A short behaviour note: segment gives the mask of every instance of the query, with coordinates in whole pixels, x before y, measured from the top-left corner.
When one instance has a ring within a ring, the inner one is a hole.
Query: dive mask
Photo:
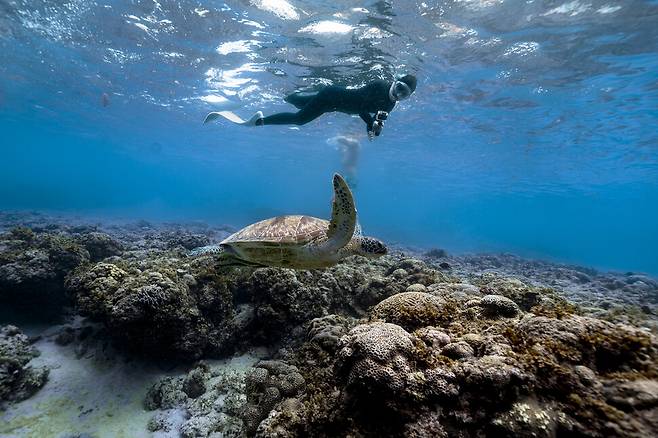
[[[410,88],[406,83],[402,81],[396,80],[391,86],[389,92],[389,96],[392,101],[398,101],[403,100],[409,97],[412,92]]]

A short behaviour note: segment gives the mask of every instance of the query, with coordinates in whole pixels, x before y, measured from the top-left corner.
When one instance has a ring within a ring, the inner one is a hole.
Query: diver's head
[[[375,238],[362,236],[358,238],[358,244],[355,252],[359,255],[369,258],[377,258],[387,254],[387,248],[385,244],[379,240]]]
[[[392,101],[398,101],[403,100],[409,98],[416,88],[417,80],[415,76],[409,74],[395,80],[391,86],[389,93],[389,97],[390,97]]]

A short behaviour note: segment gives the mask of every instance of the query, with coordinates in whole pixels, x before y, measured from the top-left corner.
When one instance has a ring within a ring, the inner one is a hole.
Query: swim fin
[[[244,120],[234,113],[230,111],[222,111],[218,112],[212,112],[207,115],[204,121],[204,124],[215,120],[221,117],[236,124],[247,126],[256,126],[257,121],[264,117],[262,112],[258,111],[248,120]]]

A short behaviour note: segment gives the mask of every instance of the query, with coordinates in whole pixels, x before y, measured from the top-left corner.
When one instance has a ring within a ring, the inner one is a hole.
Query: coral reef
[[[85,247],[89,253],[92,262],[100,261],[108,257],[120,255],[123,249],[123,245],[117,240],[105,233],[93,231],[94,232],[82,233],[78,239],[79,243]]]
[[[427,325],[412,332],[390,322],[363,322],[341,337],[336,354],[328,356],[308,344],[295,352],[299,364],[315,363],[314,369],[300,369],[307,382],[306,391],[280,410],[288,413],[270,417],[258,427],[259,436],[279,436],[277,431],[288,430],[288,436],[375,435],[398,436],[511,436],[647,436],[656,431],[655,410],[657,397],[658,345],[656,338],[643,330],[573,314],[557,317],[535,316],[498,297],[489,298],[495,311],[486,310],[489,304],[480,305],[485,311],[472,315],[470,301],[457,302],[451,322],[438,320],[440,327]],[[396,303],[408,306],[408,292],[387,299],[384,308]],[[318,330],[311,325],[310,340]],[[333,366],[333,372],[319,371],[328,366]],[[381,315],[376,305],[371,312]]]
[[[276,405],[284,399],[294,397],[303,389],[305,382],[297,367],[281,361],[268,360],[258,362],[246,377],[246,387],[247,403],[242,414],[245,430],[249,434],[254,433],[261,423],[270,413]]]
[[[508,298],[500,295],[486,295],[479,300],[478,305],[483,308],[486,313],[491,316],[513,317],[518,315],[520,312],[519,306],[515,302]]]
[[[158,410],[147,424],[150,432],[170,433],[187,438],[209,436],[217,433],[223,436],[239,436],[244,429],[242,417],[247,400],[245,393],[245,372],[240,368],[232,369],[200,363],[185,375],[180,377],[166,377],[155,384],[147,393],[144,403],[145,408],[150,411]]]
[[[146,222],[106,226],[95,223],[74,225],[34,216],[27,227],[15,227],[21,221],[13,216],[0,237],[0,301],[14,307],[24,300],[42,305],[52,296],[65,303],[68,298],[85,322],[80,326],[65,326],[50,337],[54,343],[84,358],[91,337],[111,353],[109,338],[122,354],[148,362],[174,358],[176,366],[150,389],[143,405],[154,413],[147,427],[153,433],[187,436],[330,437],[336,436],[445,437],[521,436],[628,437],[655,436],[658,429],[658,341],[656,337],[658,283],[645,275],[601,273],[584,268],[528,261],[509,255],[454,256],[438,250],[412,256],[395,253],[373,261],[354,256],[329,269],[305,271],[268,268],[219,268],[212,257],[186,259],[187,249],[220,240],[229,230],[197,224],[154,224]],[[10,326],[0,335],[0,398],[25,397],[45,382],[46,371],[31,369],[28,362],[35,354],[26,337]],[[213,360],[258,350],[258,357],[231,372]]]
[[[21,311],[32,314],[38,313],[48,317],[52,314],[57,314],[59,310],[67,301],[64,291],[64,280],[67,274],[77,267],[89,261],[90,256],[88,251],[70,235],[50,232],[36,232],[26,227],[17,227],[0,235],[0,306],[6,308],[10,306],[15,311]]]
[[[375,322],[358,326],[351,330],[348,335],[341,339],[340,348],[338,355],[338,372],[345,375],[344,381],[348,387],[353,386],[359,387],[367,391],[381,390],[390,393],[394,396],[402,393],[406,385],[406,377],[411,373],[412,367],[410,360],[414,347],[413,337],[400,326],[388,323]]]
[[[538,260],[529,260],[510,254],[484,254],[486,255],[448,256],[440,260],[450,265],[452,274],[468,278],[481,285],[489,282],[506,284],[507,293],[502,290],[496,293],[509,297],[527,311],[533,304],[533,290],[538,291],[546,302],[561,298],[568,300],[569,306],[577,306],[580,311],[596,317],[616,322],[644,326],[658,332],[658,281],[646,275],[633,272],[618,273],[610,272],[599,272],[591,268],[554,263]],[[519,300],[508,294],[527,295],[527,300]],[[431,265],[437,261],[427,256],[427,262]],[[426,257],[420,251],[418,257]],[[563,302],[559,307],[565,307]]]
[[[372,308],[370,313],[373,318],[390,322],[398,325],[410,330],[440,323],[446,302],[440,298],[422,291],[411,291],[394,295],[382,301]]]
[[[232,295],[228,285],[232,280],[232,276],[220,277],[209,272],[203,267],[194,270],[187,264],[180,264],[179,259],[164,256],[145,260],[124,260],[116,264],[102,262],[75,273],[67,280],[67,290],[75,299],[78,311],[83,315],[105,323],[118,341],[132,350],[153,357],[172,356],[190,360],[198,359],[205,352],[218,354],[229,347],[235,333],[232,325],[234,312]]]
[[[21,401],[36,393],[46,382],[48,377],[48,369],[43,367],[34,368],[28,363],[40,353],[29,342],[28,338],[16,326],[5,326],[0,328],[0,410],[1,412],[7,403]]]
[[[338,315],[333,314],[314,319],[310,321],[310,327],[308,331],[308,338],[311,342],[316,343],[328,351],[335,351],[338,347],[341,338],[346,334],[353,324],[352,320]]]

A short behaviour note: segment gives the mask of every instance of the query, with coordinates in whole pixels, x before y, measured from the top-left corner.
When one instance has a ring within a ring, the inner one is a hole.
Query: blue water
[[[0,1],[0,210],[27,209],[100,216],[165,220],[203,220],[240,226],[274,215],[300,213],[328,217],[332,172],[345,172],[344,153],[332,138],[343,135],[360,141],[353,185],[364,233],[402,244],[444,248],[451,252],[502,251],[610,269],[658,272],[658,1],[530,1],[474,0],[427,2],[254,0],[225,2],[108,1],[88,2]],[[267,114],[290,109],[281,99],[293,90],[327,84],[356,85],[410,71],[419,77],[417,94],[394,109],[381,137],[369,143],[360,119],[338,114],[327,115],[303,127],[242,127],[223,122],[203,126],[206,112],[231,107],[245,118],[260,108]]]

